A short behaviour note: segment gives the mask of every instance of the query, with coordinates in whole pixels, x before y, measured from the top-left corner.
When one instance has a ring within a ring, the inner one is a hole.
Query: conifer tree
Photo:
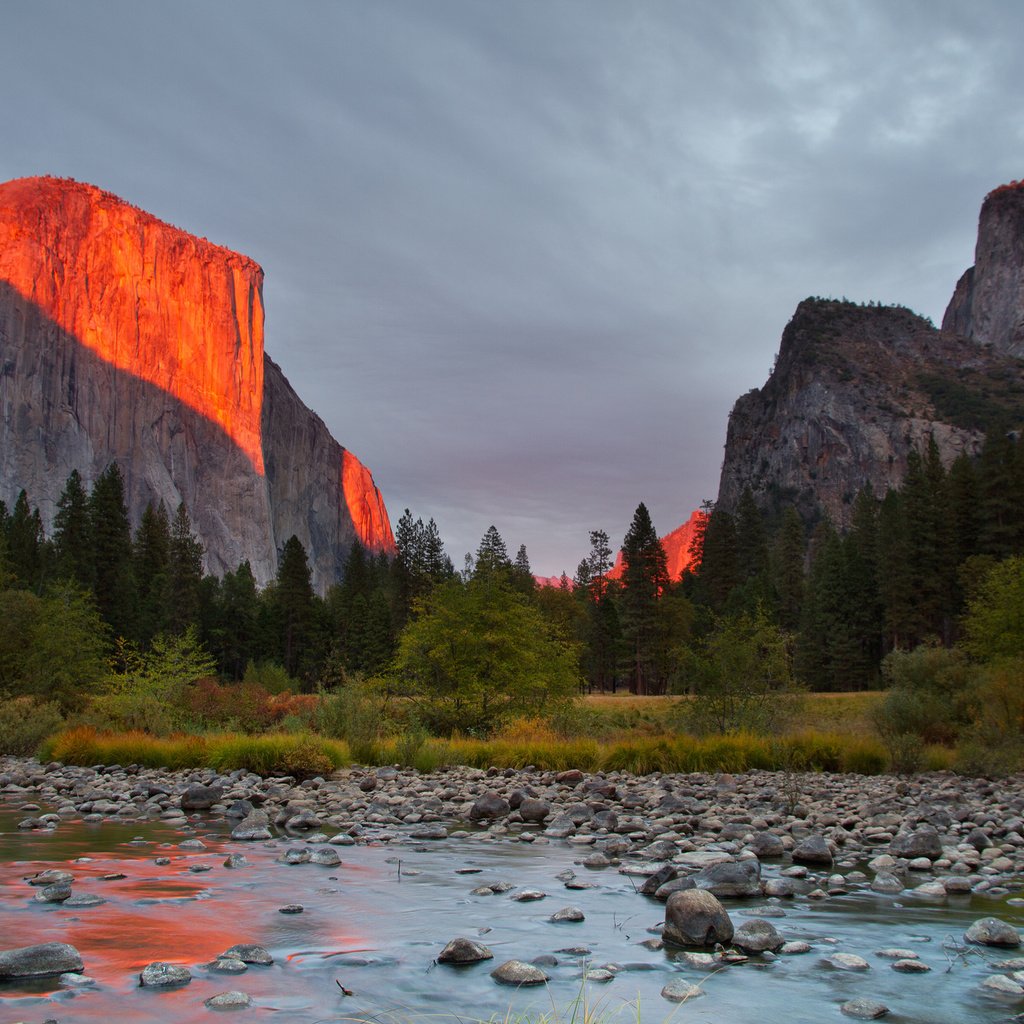
[[[631,690],[638,694],[663,692],[666,680],[658,677],[655,664],[658,657],[657,638],[658,602],[669,584],[666,556],[645,505],[641,502],[638,506],[622,545],[623,567],[621,600],[623,637],[628,648],[628,666]]]
[[[710,513],[704,532],[703,553],[698,574],[698,591],[710,607],[717,612],[724,610],[732,591],[740,582],[740,576],[735,525],[733,518],[727,511],[716,508]]]
[[[258,628],[259,595],[250,564],[247,560],[241,563],[235,571],[226,573],[221,584],[217,647],[221,671],[235,680],[241,679],[245,672],[248,662],[259,657]]]
[[[191,521],[185,503],[180,502],[171,523],[168,566],[170,599],[170,628],[176,635],[182,635],[190,625],[200,625],[200,592],[203,575],[202,566],[203,547],[192,531]]]
[[[282,665],[291,676],[298,676],[307,655],[306,646],[310,640],[314,623],[314,595],[311,579],[311,573],[305,548],[296,536],[292,535],[284,546],[273,593],[279,625],[279,650]]]
[[[58,501],[54,524],[54,542],[57,574],[72,581],[82,589],[91,590],[93,582],[92,545],[89,529],[88,498],[79,473],[76,469],[71,471]]]
[[[136,599],[131,562],[131,533],[126,505],[123,478],[118,464],[114,461],[96,480],[89,498],[89,531],[93,545],[94,585],[97,608],[112,630],[115,637],[129,638],[134,635],[134,623]]]
[[[474,578],[486,579],[507,578],[511,568],[511,564],[505,544],[495,526],[491,525],[485,533],[477,550],[473,573]]]
[[[38,509],[30,509],[26,491],[22,489],[18,495],[7,525],[7,552],[9,569],[24,588],[35,589],[40,588],[43,559],[42,549],[44,537]]]
[[[154,637],[170,628],[170,613],[171,599],[169,579],[170,544],[170,525],[165,504],[161,500],[155,507],[151,502],[146,505],[133,545],[133,571],[138,596],[137,639],[147,647]]]
[[[793,632],[799,627],[804,591],[804,554],[806,545],[804,527],[795,509],[791,506],[784,511],[780,527],[774,541],[770,560],[772,568],[773,601],[777,611],[779,625],[788,632]]]
[[[511,575],[513,586],[518,590],[527,595],[532,594],[536,588],[536,584],[533,575],[525,545],[520,545],[515,559],[512,564]]]
[[[908,646],[911,640],[914,618],[914,594],[908,554],[907,529],[900,492],[889,490],[879,508],[877,524],[877,585],[882,608],[883,634],[883,653]]]

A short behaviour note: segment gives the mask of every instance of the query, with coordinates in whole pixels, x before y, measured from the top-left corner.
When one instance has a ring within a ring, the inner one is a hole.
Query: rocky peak
[[[987,195],[981,208],[974,264],[959,280],[943,319],[943,328],[1015,357],[1024,357],[1024,182],[1014,182],[997,188]]]
[[[720,507],[734,511],[744,488],[749,486],[761,507],[774,512],[791,503],[809,523],[826,510],[838,526],[846,526],[856,492],[868,482],[879,495],[903,482],[911,449],[922,449],[933,435],[946,464],[965,451],[974,455],[980,448],[988,418],[1000,410],[1018,408],[1024,385],[1024,364],[947,331],[940,331],[906,308],[815,299],[802,301],[784,331],[777,362],[764,388],[752,390],[737,401],[730,416],[718,500]]]

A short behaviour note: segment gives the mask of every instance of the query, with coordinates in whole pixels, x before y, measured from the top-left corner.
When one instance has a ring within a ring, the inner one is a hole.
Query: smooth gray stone
[[[38,978],[67,973],[81,973],[84,969],[83,961],[78,951],[68,943],[50,942],[0,951],[0,980],[6,980],[26,978]]]

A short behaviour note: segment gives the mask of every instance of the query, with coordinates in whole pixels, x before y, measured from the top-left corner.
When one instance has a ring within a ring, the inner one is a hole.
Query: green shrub
[[[0,753],[23,755],[30,755],[35,753],[44,739],[58,732],[64,725],[60,704],[54,701],[41,701],[31,697],[24,696],[0,701]]]
[[[246,667],[242,682],[251,685],[259,687],[269,694],[282,694],[288,692],[296,692],[299,688],[299,682],[291,677],[284,667],[274,662],[264,661],[257,663],[249,661]]]

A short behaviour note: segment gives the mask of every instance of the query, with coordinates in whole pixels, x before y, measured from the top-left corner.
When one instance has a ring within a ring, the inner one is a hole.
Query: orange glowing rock
[[[261,413],[263,396],[263,271],[254,261],[173,227],[94,186],[58,178],[23,178],[0,185],[0,277],[54,322],[111,365],[155,385],[218,425],[248,458],[256,472],[262,475]]]
[[[379,490],[374,483],[371,473],[351,451],[344,450],[342,457],[342,484],[345,500],[360,543],[369,550],[394,554],[396,547],[388,514]]]
[[[691,547],[701,525],[706,517],[705,513],[695,510],[687,521],[659,540],[665,551],[669,578],[674,581],[678,580],[684,571],[694,566],[699,560],[691,551]],[[623,571],[623,557],[620,549],[613,568],[608,574],[609,579],[621,579]]]

